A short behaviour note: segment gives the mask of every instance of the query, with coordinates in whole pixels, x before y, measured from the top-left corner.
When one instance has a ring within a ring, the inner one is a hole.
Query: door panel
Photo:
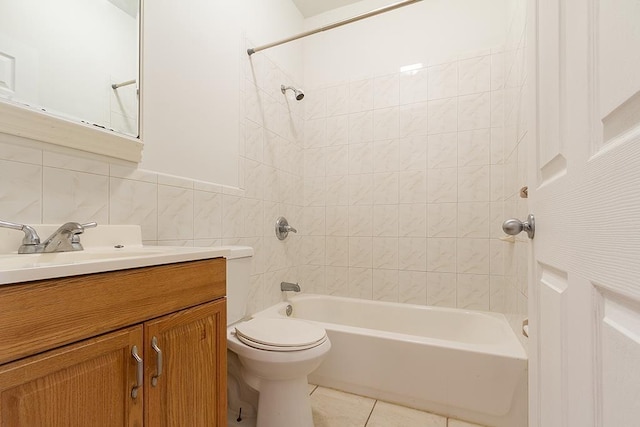
[[[120,331],[8,364],[0,368],[0,425],[9,427],[26,426],[32,427],[141,426],[143,417],[143,397],[140,390],[137,400],[132,398],[130,392],[136,381],[136,365],[131,355],[131,348],[136,344],[140,349],[142,341],[142,326]]]
[[[226,426],[226,298],[210,303],[169,315],[145,324],[145,350],[147,413],[146,425],[153,426],[197,427]],[[158,373],[158,362],[157,353],[151,346],[152,337],[156,337],[158,346],[162,353],[162,375],[158,377],[156,386],[152,385],[152,378]]]
[[[640,368],[636,368],[640,355],[640,229],[636,224],[640,213],[640,97],[640,0],[530,0],[529,21],[535,30],[529,46],[534,53],[530,69],[535,83],[533,110],[535,116],[530,164],[530,209],[536,216],[536,235],[531,248],[531,271],[529,284],[531,328],[530,364],[531,378],[530,426],[614,427],[636,426],[640,415]]]

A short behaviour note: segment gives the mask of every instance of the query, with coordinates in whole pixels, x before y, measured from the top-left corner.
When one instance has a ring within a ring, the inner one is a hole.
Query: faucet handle
[[[83,233],[87,228],[94,228],[98,226],[97,222],[88,222],[90,223],[80,224],[79,223],[80,227],[78,230],[74,230],[73,234],[71,238],[71,243],[75,250],[83,250],[82,246],[80,242],[80,237],[79,235]]]
[[[24,237],[22,241],[22,246],[34,246],[40,244],[40,239],[36,231],[31,226],[24,224],[15,223],[7,221],[0,220],[0,227],[12,229],[22,231],[24,232]]]

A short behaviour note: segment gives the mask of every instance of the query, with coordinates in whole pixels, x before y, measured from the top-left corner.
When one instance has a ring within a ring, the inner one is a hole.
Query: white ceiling
[[[356,3],[361,0],[292,0],[305,18],[307,18],[327,11],[345,6],[351,4]]]

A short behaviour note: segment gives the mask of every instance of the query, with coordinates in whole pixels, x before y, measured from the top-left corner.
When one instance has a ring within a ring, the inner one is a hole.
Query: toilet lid
[[[312,348],[321,344],[326,340],[326,332],[323,328],[307,322],[292,319],[270,318],[255,318],[248,321],[236,325],[236,335],[239,340],[248,345],[258,349],[276,351],[294,351]]]

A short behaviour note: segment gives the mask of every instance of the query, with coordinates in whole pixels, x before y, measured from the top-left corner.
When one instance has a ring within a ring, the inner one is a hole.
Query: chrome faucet
[[[289,291],[300,292],[301,290],[299,284],[297,283],[281,282],[281,291]]]
[[[80,224],[76,222],[68,222],[59,227],[51,236],[41,243],[38,235],[34,229],[27,225],[20,224],[3,221],[0,221],[0,227],[4,227],[19,230],[25,233],[22,243],[18,250],[19,254],[49,253],[56,252],[78,251],[83,250],[79,237],[87,228],[92,228],[97,226],[97,222],[92,222],[84,224]]]

